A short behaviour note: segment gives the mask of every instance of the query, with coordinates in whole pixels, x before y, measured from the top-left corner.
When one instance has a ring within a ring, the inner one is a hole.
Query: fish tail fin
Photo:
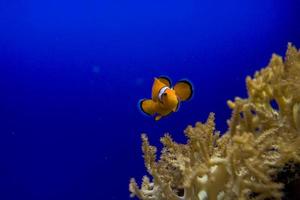
[[[139,106],[141,111],[146,114],[151,116],[155,114],[156,112],[156,105],[155,107],[156,103],[153,100],[149,99],[143,99],[139,101]]]

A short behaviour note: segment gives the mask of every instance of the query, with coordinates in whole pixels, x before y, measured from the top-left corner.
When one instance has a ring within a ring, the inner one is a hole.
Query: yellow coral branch
[[[146,135],[142,133],[142,148],[144,155],[145,165],[148,171],[153,178],[152,183],[148,177],[144,177],[141,189],[133,179],[131,179],[129,188],[131,195],[144,200],[197,200],[204,199],[213,200],[220,199],[229,200],[238,199],[242,200],[253,199],[281,199],[283,195],[283,183],[275,182],[274,178],[281,168],[289,163],[300,164],[300,52],[289,43],[285,60],[274,53],[267,67],[256,72],[253,78],[247,75],[246,84],[249,97],[244,99],[236,97],[234,101],[227,101],[228,106],[233,110],[232,115],[228,123],[229,128],[221,138],[215,129],[214,114],[211,112],[205,123],[197,122],[194,127],[188,126],[184,132],[188,139],[187,144],[181,144],[174,142],[170,135],[166,134],[161,140],[164,146],[159,160],[156,162],[156,148],[150,145]],[[278,109],[274,104],[278,104]]]

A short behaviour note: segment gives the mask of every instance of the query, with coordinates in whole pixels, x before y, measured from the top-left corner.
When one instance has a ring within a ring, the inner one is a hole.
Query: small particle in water
[[[99,74],[100,72],[100,67],[95,65],[93,66],[92,67],[92,72],[96,74]]]
[[[135,81],[136,85],[139,86],[143,85],[144,81],[144,79],[142,78],[137,78]]]

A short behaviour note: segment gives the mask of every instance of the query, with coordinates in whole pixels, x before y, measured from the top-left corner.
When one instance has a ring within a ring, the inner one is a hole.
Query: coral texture
[[[135,180],[131,179],[129,187],[132,196],[145,200],[174,200],[223,199],[227,200],[238,199],[281,199],[284,194],[282,189],[284,184],[275,180],[281,169],[289,163],[300,164],[300,52],[289,43],[284,61],[279,55],[273,55],[267,67],[255,73],[254,78],[246,77],[248,97],[244,99],[236,97],[234,101],[227,101],[228,105],[232,110],[232,115],[228,122],[229,129],[221,137],[219,132],[215,130],[214,114],[212,112],[205,123],[197,122],[194,127],[188,126],[184,132],[188,139],[186,144],[180,144],[173,141],[170,135],[166,134],[161,140],[164,146],[159,160],[156,159],[156,148],[150,145],[146,135],[142,133],[142,148],[144,155],[145,164],[149,174],[153,177],[152,180],[145,175],[140,189]]]

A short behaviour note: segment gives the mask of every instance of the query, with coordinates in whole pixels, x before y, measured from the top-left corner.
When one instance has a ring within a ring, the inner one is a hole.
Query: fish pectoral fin
[[[182,81],[177,82],[175,86],[174,87],[175,92],[178,97],[179,97],[181,101],[185,101],[190,99],[192,97],[193,93],[193,87],[191,83],[189,81],[185,80],[180,80]]]
[[[140,99],[139,106],[142,112],[146,114],[151,116],[155,114],[156,110],[156,104],[153,100],[149,99],[142,99],[141,101]]]

